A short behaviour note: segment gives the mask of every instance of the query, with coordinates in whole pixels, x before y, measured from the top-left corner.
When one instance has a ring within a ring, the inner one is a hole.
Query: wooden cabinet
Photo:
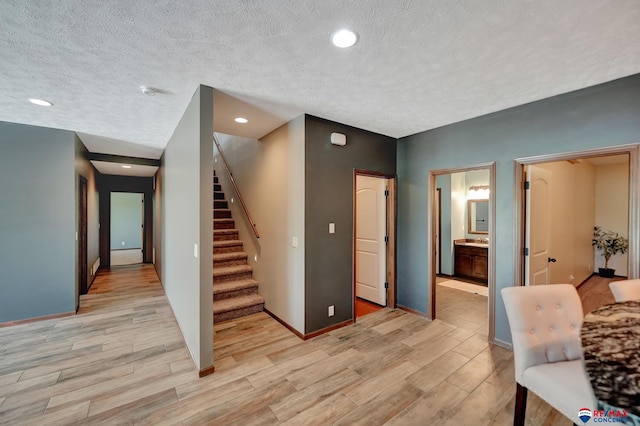
[[[487,259],[488,255],[488,247],[482,247],[456,244],[454,247],[454,275],[464,278],[484,283],[488,283],[488,263]]]

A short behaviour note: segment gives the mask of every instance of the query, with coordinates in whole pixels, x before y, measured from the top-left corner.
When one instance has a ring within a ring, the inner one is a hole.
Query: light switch
[[[331,234],[335,233],[335,223],[329,223],[329,233]]]
[[[196,242],[194,245],[194,257],[197,258],[198,258],[198,245]]]
[[[292,246],[294,247],[298,247],[298,238],[296,237],[292,237]]]

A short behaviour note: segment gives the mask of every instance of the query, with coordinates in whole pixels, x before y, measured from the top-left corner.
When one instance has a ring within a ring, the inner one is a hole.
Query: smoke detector
[[[142,85],[144,86],[140,86],[140,89],[143,94],[149,96],[154,96],[156,93],[156,89],[155,89],[152,87]]]

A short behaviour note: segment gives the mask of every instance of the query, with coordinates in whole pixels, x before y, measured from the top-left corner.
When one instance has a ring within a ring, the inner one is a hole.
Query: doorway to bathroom
[[[432,319],[437,318],[457,326],[461,329],[480,336],[484,340],[492,341],[494,332],[493,317],[494,295],[494,245],[493,230],[495,226],[495,163],[464,168],[437,170],[429,172],[430,191],[429,229],[430,233],[429,255],[432,272],[427,283],[430,299],[428,316]]]

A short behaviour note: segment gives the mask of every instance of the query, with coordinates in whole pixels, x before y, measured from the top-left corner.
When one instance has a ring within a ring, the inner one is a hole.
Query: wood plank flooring
[[[360,319],[354,324],[303,342],[264,313],[214,325],[215,374],[199,379],[158,279],[151,265],[136,265],[99,273],[89,294],[82,297],[80,313],[74,316],[0,328],[0,424],[24,424],[233,425],[344,425],[361,424],[420,425],[431,424],[458,425],[511,425],[515,390],[512,353],[487,343],[484,319],[456,311],[451,321],[428,321],[403,311],[385,308]],[[527,425],[568,425],[572,423],[534,395],[529,395]]]

